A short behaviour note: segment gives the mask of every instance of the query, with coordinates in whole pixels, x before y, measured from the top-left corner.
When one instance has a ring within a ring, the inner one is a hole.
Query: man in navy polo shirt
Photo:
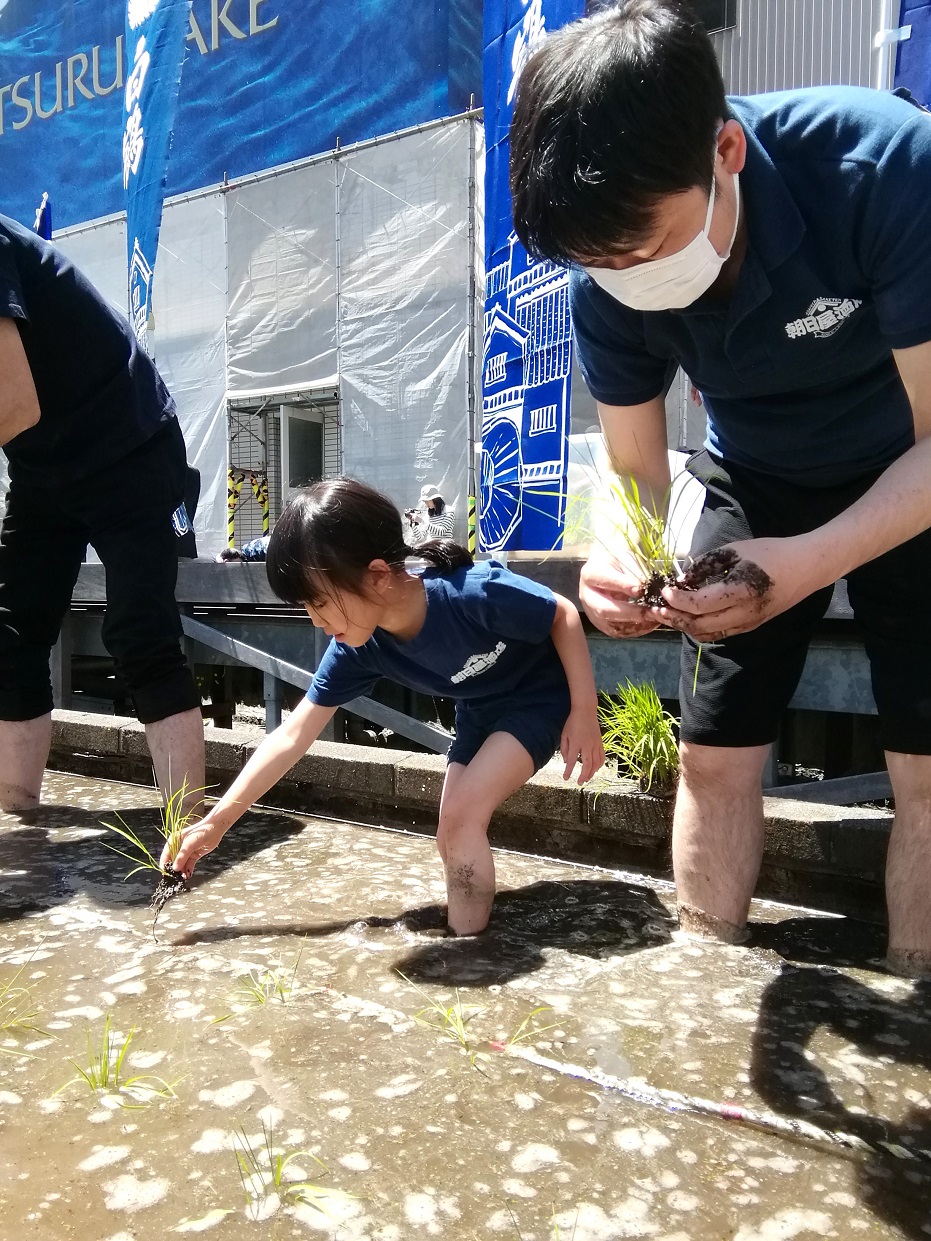
[[[182,507],[188,482],[185,447],[171,398],[149,358],[138,349],[130,327],[59,250],[11,220],[0,215],[0,443],[9,461],[10,487],[0,537],[0,810],[23,812],[36,807],[51,738],[50,648],[56,641],[88,543],[94,545],[107,572],[107,606],[102,635],[143,722],[161,793],[167,796],[187,781],[186,809],[197,811],[204,783],[204,740],[199,694],[180,645],[181,625],[174,594],[180,538],[189,530]]]
[[[727,549],[701,565],[716,571],[697,591],[665,588],[663,608],[636,603],[644,584],[620,547],[596,548],[582,572],[581,595],[588,616],[606,633],[635,637],[664,624],[683,631],[681,780],[674,821],[673,856],[683,928],[736,943],[742,939],[763,850],[761,774],[781,716],[800,677],[810,636],[841,576],[865,636],[897,810],[887,861],[890,966],[907,975],[931,971],[931,533],[931,116],[905,100],[860,88],[826,88],[727,99],[711,43],[689,6],[674,0],[624,0],[551,36],[522,73],[511,135],[515,230],[532,254],[572,265],[571,302],[578,353],[617,471],[637,478],[641,495],[665,496],[669,485],[663,394],[669,363],[679,363],[702,394],[709,421],[705,448],[689,465],[708,492],[691,555]]]

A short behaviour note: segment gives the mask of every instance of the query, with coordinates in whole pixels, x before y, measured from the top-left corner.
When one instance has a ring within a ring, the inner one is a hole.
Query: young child
[[[340,477],[307,487],[287,506],[271,537],[267,558],[268,582],[283,600],[302,603],[313,621],[333,637],[304,700],[260,746],[231,787],[200,822],[186,830],[175,858],[163,857],[188,879],[198,859],[214,849],[231,825],[305,754],[340,705],[369,692],[383,675],[420,692],[456,699],[455,727],[440,806],[437,847],[445,867],[450,931],[457,935],[477,934],[487,926],[495,891],[494,865],[486,834],[493,811],[560,749],[568,779],[579,762],[581,785],[604,763],[593,675],[579,614],[571,602],[491,561],[474,564],[468,551],[446,539],[420,544],[416,554],[431,566],[420,572],[404,567],[412,552],[405,543],[400,513],[386,497],[358,481]]]

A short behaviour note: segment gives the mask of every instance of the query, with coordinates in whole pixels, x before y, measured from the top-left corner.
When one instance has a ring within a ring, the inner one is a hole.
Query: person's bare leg
[[[192,709],[146,725],[146,739],[152,759],[159,788],[166,802],[186,782],[187,791],[183,805],[183,813],[199,818],[203,813],[203,793],[205,782],[205,748],[202,716],[199,709]]]
[[[470,763],[454,773],[444,790],[436,842],[446,870],[449,928],[456,935],[478,934],[487,926],[495,895],[495,874],[492,852],[487,839],[489,821],[495,809],[510,795],[525,784],[533,773],[533,762],[528,752],[511,734],[500,732],[490,735]]]
[[[51,713],[30,720],[22,721],[0,721],[0,810],[12,813],[21,813],[35,809],[39,804],[42,780],[50,749],[52,728]]]
[[[746,935],[746,919],[762,861],[764,834],[762,798],[762,772],[770,747],[720,748],[682,742],[680,749],[680,779],[674,814],[672,854],[681,929],[700,936],[738,944]]]
[[[895,816],[887,853],[886,870],[886,891],[889,927],[888,964],[896,973],[911,977],[931,977],[931,756],[886,752],[886,759],[895,798]]]

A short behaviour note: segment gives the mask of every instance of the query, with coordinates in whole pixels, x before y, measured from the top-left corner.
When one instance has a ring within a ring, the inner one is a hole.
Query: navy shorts
[[[66,488],[18,480],[14,468],[0,540],[0,719],[13,721],[37,718],[53,709],[48,657],[60,631],[88,542],[94,546],[106,570],[107,607],[101,635],[131,696],[140,722],[150,723],[200,706],[200,696],[181,647],[181,622],[174,594],[180,540],[172,525],[172,514],[184,499],[188,476],[184,440],[174,417],[156,435],[122,459]]]
[[[468,765],[491,733],[504,732],[514,736],[529,754],[537,772],[559,751],[561,736],[571,706],[567,686],[564,691],[557,689],[544,697],[532,701],[511,699],[477,700],[457,703],[455,711],[455,736],[447,755],[447,762]]]
[[[681,736],[684,741],[719,747],[746,747],[768,744],[776,739],[780,720],[801,678],[809,643],[830,602],[832,587],[820,590],[754,630],[703,646],[699,657],[695,641],[684,638],[680,682]],[[925,619],[931,612],[931,531],[927,531],[851,572],[846,578],[848,597],[855,616],[849,631],[862,639],[870,662],[872,687],[879,715],[883,748],[890,752],[931,754],[931,628]],[[692,557],[732,541],[765,536],[786,537],[813,530],[850,506],[876,481],[879,471],[835,487],[804,487],[725,462],[705,450],[691,457],[687,468],[707,488],[705,504],[692,541]],[[696,658],[699,668],[693,694]]]

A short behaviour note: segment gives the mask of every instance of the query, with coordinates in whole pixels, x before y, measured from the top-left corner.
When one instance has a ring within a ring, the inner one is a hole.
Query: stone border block
[[[585,790],[585,820],[590,830],[599,835],[622,837],[632,835],[657,841],[665,841],[670,837],[674,799],[656,797],[640,793],[634,781],[617,781],[618,788]]]
[[[104,716],[97,713],[55,710],[52,719],[52,747],[58,749],[66,749],[102,755],[117,755],[120,751],[120,726],[132,722],[124,717]]]
[[[397,764],[413,757],[410,752],[329,742],[317,742],[308,754],[301,758],[284,779],[289,783],[305,783],[334,791],[393,799],[395,792],[395,771]],[[364,756],[359,755],[360,748],[365,750]]]
[[[396,763],[395,770],[395,795],[399,801],[420,805],[429,804],[438,811],[446,769],[446,759],[444,755],[415,754]]]

